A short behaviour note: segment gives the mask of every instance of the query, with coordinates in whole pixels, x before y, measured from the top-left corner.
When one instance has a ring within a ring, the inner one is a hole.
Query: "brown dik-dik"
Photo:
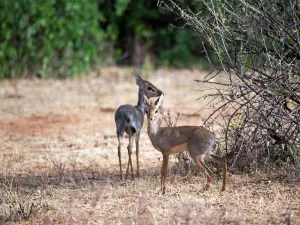
[[[218,163],[223,165],[223,185],[221,190],[225,192],[226,188],[227,166],[226,160],[212,153],[212,150],[216,149],[218,145],[218,138],[215,137],[214,133],[201,126],[189,126],[167,127],[160,127],[160,121],[157,117],[159,113],[159,110],[162,104],[163,94],[154,103],[149,101],[146,97],[144,98],[148,107],[148,135],[155,149],[159,151],[163,154],[163,164],[161,170],[161,190],[163,194],[165,193],[168,162],[170,154],[188,151],[190,155],[198,167],[203,168],[207,178],[206,189],[210,188],[212,181],[212,173],[205,163],[204,158],[208,157]]]
[[[144,94],[147,98],[156,97],[162,95],[162,91],[155,87],[154,85],[147,81],[142,79],[138,74],[136,77],[136,83],[139,87],[138,96],[138,103],[136,106],[130,105],[121,105],[117,110],[115,114],[115,119],[118,141],[118,152],[120,172],[120,178],[123,179],[122,165],[121,160],[121,142],[124,132],[125,132],[129,135],[128,154],[129,157],[127,167],[125,178],[127,178],[129,169],[129,166],[131,170],[132,178],[134,178],[133,171],[131,156],[132,152],[132,142],[135,137],[136,143],[136,149],[137,171],[137,175],[139,178],[139,143],[140,131],[143,126],[144,120],[145,109],[144,98]]]

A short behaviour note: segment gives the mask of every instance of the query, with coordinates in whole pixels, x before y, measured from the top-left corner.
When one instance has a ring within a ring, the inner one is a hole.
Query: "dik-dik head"
[[[150,100],[145,97],[144,98],[145,102],[147,106],[147,116],[149,121],[153,121],[157,120],[157,116],[159,115],[161,107],[162,107],[163,100],[164,94],[162,93],[158,99],[154,102],[151,102]]]
[[[163,92],[156,87],[151,83],[147,81],[142,79],[139,75],[136,75],[136,84],[140,87],[138,88],[142,88],[143,92],[144,95],[149,99],[153,97],[157,97],[161,96]]]

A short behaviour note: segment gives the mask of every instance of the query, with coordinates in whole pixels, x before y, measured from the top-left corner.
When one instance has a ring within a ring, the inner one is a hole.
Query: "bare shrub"
[[[165,123],[167,127],[175,127],[177,123],[180,116],[179,112],[178,114],[177,112],[176,117],[175,119],[171,114],[170,109],[166,110],[162,108],[161,111],[162,116],[163,120]]]
[[[14,176],[17,170],[18,172],[19,168],[19,165],[22,160],[24,160],[24,156],[23,155],[11,154],[13,155],[8,154],[6,155],[4,155],[2,160],[1,164],[3,164],[2,168],[2,172],[3,180],[4,182],[9,181],[10,181],[9,178]]]
[[[17,221],[26,220],[35,217],[37,214],[47,210],[48,206],[44,199],[39,190],[36,192],[26,190],[20,188],[14,189],[7,187],[2,187],[0,190],[0,214],[2,218],[5,222],[12,221]]]
[[[300,59],[299,51],[300,45],[299,31],[300,27],[300,6],[297,0],[281,1],[260,0],[242,1],[234,1],[224,0],[211,1],[201,0],[198,4],[202,12],[196,13],[187,10],[183,10],[171,0],[157,1],[161,7],[177,14],[184,20],[184,26],[193,28],[197,34],[207,40],[204,46],[210,46],[205,51],[212,50],[218,57],[221,67],[217,68],[203,79],[196,81],[214,86],[215,92],[202,96],[212,98],[211,104],[215,107],[214,112],[207,118],[206,123],[221,122],[224,131],[223,138],[227,154],[231,165],[243,158],[247,158],[247,166],[254,169],[264,166],[295,166],[299,168],[300,162]],[[225,73],[226,82],[217,82],[215,78],[220,76],[220,72]]]
[[[53,174],[58,175],[59,180],[62,181],[64,180],[65,175],[66,171],[66,167],[67,165],[65,161],[60,157],[56,156],[50,156],[46,159],[50,162],[50,172]]]

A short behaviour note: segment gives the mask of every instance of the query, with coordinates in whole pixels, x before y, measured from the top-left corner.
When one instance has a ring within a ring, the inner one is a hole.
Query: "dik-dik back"
[[[149,122],[148,127],[148,134],[151,141],[154,147],[158,150],[164,153],[171,153],[189,151],[191,155],[197,155],[201,154],[208,153],[217,145],[217,139],[214,133],[203,127],[199,126],[189,126],[167,127],[160,127],[160,119],[158,118],[159,114],[159,109],[163,103],[158,101],[160,100],[162,101],[163,95],[153,104],[149,102],[145,96],[145,100],[149,106],[148,112],[147,114]]]
[[[130,105],[123,105],[118,108],[118,109],[115,115],[115,119],[117,128],[117,134],[118,136],[123,135],[124,131],[128,134],[130,133],[134,134],[139,130],[142,128],[144,121],[144,113],[142,109],[138,107]]]
[[[157,128],[157,132],[155,133],[151,132],[151,125],[148,129],[148,134],[153,146],[163,152],[177,153],[187,151],[189,151],[191,155],[197,155],[202,152],[203,153],[207,153],[214,149],[217,145],[216,138],[213,132],[210,131],[203,127],[199,126],[191,126],[169,127],[161,127]],[[197,152],[193,152],[195,148]]]

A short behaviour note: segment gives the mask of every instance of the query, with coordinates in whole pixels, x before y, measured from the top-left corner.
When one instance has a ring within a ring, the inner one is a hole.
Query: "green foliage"
[[[165,65],[173,67],[188,67],[203,61],[198,58],[201,54],[203,57],[202,47],[200,44],[198,37],[193,36],[191,31],[184,29],[170,29],[170,25],[174,23],[175,19],[174,15],[162,10],[157,7],[157,0],[148,0],[150,1],[138,0],[133,1],[127,0],[117,0],[113,1],[103,1],[100,5],[100,9],[104,16],[105,20],[101,22],[101,27],[103,28],[115,51],[117,50],[119,54],[114,54],[118,63],[125,64],[132,64],[132,58],[134,54],[132,45],[133,39],[138,38],[144,40],[147,48],[147,54],[152,54],[156,56],[156,60],[155,65]],[[192,1],[187,1],[183,4],[191,3]],[[125,58],[121,55],[128,55]]]
[[[171,29],[173,30],[162,30],[159,35],[160,42],[156,43],[160,46],[157,48],[162,50],[158,52],[158,59],[159,64],[164,65],[170,65],[178,68],[190,66],[196,64],[199,59],[195,58],[193,54],[196,48],[196,42],[194,37],[190,33],[185,30]]]
[[[78,0],[74,1],[68,0],[59,1],[53,0],[36,1],[32,0],[25,1],[21,0],[14,1],[4,0],[0,2],[1,13],[0,16],[1,23],[0,36],[0,78],[5,78],[14,77],[21,74],[33,73],[37,73],[44,77],[56,75],[67,76],[67,75],[79,73],[88,68],[97,60],[99,53],[99,41],[103,39],[103,34],[98,26],[98,21],[103,19],[97,8],[97,0],[82,1]]]
[[[170,29],[170,25],[175,22],[179,26],[184,25],[175,21],[174,15],[157,7],[157,0],[146,1],[142,0],[102,0],[98,1],[94,0],[83,1],[77,0],[48,0],[42,1],[26,0],[2,0],[0,4],[1,13],[0,46],[0,79],[13,77],[38,75],[42,77],[64,77],[80,73],[89,69],[96,63],[116,62],[120,64],[136,64],[134,59],[143,58],[142,64],[147,55],[154,55],[155,65],[164,65],[178,67],[187,67],[204,62],[198,57],[204,55],[201,43],[188,29]],[[184,5],[189,4],[190,8],[194,7],[193,0],[179,2]],[[141,57],[137,54],[136,46],[144,51]]]

